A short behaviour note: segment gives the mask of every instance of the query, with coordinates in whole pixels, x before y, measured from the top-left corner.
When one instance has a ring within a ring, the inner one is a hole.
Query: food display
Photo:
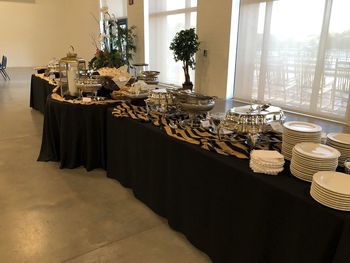
[[[125,65],[123,66],[118,68],[114,68],[106,67],[98,69],[97,72],[99,73],[99,77],[100,79],[101,77],[104,82],[104,87],[108,89],[113,90],[124,87],[130,80],[132,76],[128,71],[128,67]]]
[[[114,90],[111,94],[112,98],[119,99],[125,98],[132,99],[146,99],[148,96],[148,92],[154,88],[154,87],[148,85],[143,81],[139,81],[135,83],[134,83],[130,86],[124,86],[122,87],[118,90]]]

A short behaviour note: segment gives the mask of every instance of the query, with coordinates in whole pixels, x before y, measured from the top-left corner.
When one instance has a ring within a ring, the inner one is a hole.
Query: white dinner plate
[[[350,147],[344,144],[339,144],[334,142],[330,140],[327,140],[326,144],[333,147],[341,149],[345,151],[350,151]]]
[[[346,211],[350,211],[350,206],[346,206],[344,207],[336,205],[330,204],[329,202],[325,201],[312,191],[310,191],[310,195],[319,203],[328,207],[338,210]]]
[[[339,193],[345,195],[349,195],[350,197],[350,175],[343,173],[337,172],[321,171],[314,174],[314,180],[319,186],[332,192]]]
[[[321,193],[316,190],[317,189],[311,188],[310,193],[311,191],[321,199],[322,199],[323,202],[326,203],[333,205],[333,206],[346,207],[350,208],[350,203],[348,202],[338,201],[331,198],[325,196]]]
[[[296,162],[292,156],[291,165],[293,165],[298,170],[308,174],[312,175],[319,171],[335,171],[337,166],[336,165],[331,167],[312,166],[306,165],[304,163]]]
[[[313,124],[311,123],[296,121],[292,121],[284,123],[284,127],[290,130],[300,132],[321,132],[322,130],[322,128],[318,125]]]
[[[301,154],[301,153],[298,152],[294,147],[292,151],[292,156],[296,158],[294,159],[298,159],[298,163],[299,162],[309,163],[309,165],[320,166],[332,166],[332,167],[338,163],[339,158],[326,158],[328,159],[322,158],[317,158]]]
[[[294,170],[294,166],[293,168],[291,165],[290,170],[293,176],[297,178],[307,182],[311,182],[312,181],[312,177],[309,176],[304,174],[301,172],[295,169]]]
[[[326,137],[332,141],[342,144],[344,144],[348,146],[350,146],[350,134],[346,133],[329,133]]]
[[[318,143],[308,142],[304,142],[296,145],[295,144],[294,150],[305,156],[318,159],[328,159],[339,158],[341,154],[340,153],[339,151],[329,146]]]
[[[350,204],[350,196],[340,195],[334,194],[336,193],[329,192],[325,189],[323,188],[313,181],[312,184],[311,188],[312,188],[319,193],[319,195],[323,196],[325,198],[330,198],[328,199],[335,201],[333,202],[348,203]]]
[[[314,188],[313,188],[311,183],[310,194],[311,192],[311,191],[321,200],[325,203],[330,204],[334,206],[342,207],[346,207],[350,208],[350,203],[345,203],[341,201],[333,201],[332,199],[328,199],[330,198],[324,196]]]

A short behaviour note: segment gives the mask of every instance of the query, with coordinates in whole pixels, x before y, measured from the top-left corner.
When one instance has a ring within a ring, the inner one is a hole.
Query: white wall
[[[128,0],[102,0],[102,6],[106,6],[109,8],[109,12],[112,14],[115,14],[117,18],[122,18],[127,17],[127,10]]]
[[[229,72],[229,68],[234,71],[234,67],[228,63],[234,61],[229,57],[230,43],[232,5],[232,0],[221,0],[219,5],[217,1],[207,0],[199,0],[197,8],[197,33],[201,42],[201,51],[197,54],[196,61],[196,90],[204,94],[217,96],[225,99],[231,95],[227,91],[228,85],[233,89],[233,81],[232,77],[228,83],[229,74],[234,74],[234,72]],[[207,50],[207,57],[203,55],[204,50]]]
[[[0,1],[0,55],[5,54],[8,58],[8,67],[30,67],[40,65],[46,65],[52,57],[64,57],[70,44],[74,45],[79,56],[89,59],[93,56],[95,49],[91,42],[90,34],[98,35],[99,27],[90,14],[91,11],[99,18],[99,0],[15,0],[11,1]]]
[[[133,59],[134,63],[148,63],[148,52],[144,52],[148,49],[148,41],[147,37],[148,33],[148,0],[134,0],[134,5],[128,5],[127,11],[128,17],[128,27],[134,26],[136,27],[135,31],[136,37],[135,41],[136,47],[136,53]]]
[[[73,45],[79,57],[81,57],[89,61],[94,55],[96,51],[96,48],[93,43],[93,38],[97,39],[99,34],[99,23],[93,18],[99,19],[100,15],[100,9],[99,0],[64,0],[65,2],[66,23],[64,31],[65,36],[62,44],[64,53],[61,55],[65,55],[69,46]]]

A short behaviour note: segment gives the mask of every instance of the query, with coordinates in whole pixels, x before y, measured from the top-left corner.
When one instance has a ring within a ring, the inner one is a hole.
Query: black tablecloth
[[[108,109],[107,122],[107,176],[119,180],[122,185],[132,188],[135,196],[146,204],[158,214],[167,218],[170,226],[174,229],[182,232],[197,247],[208,254],[214,262],[246,262],[309,263],[350,262],[350,213],[337,211],[320,205],[309,196],[310,184],[292,177],[288,169],[278,176],[271,176],[253,173],[249,168],[249,161],[223,156],[203,150],[196,146],[170,138],[157,127],[126,118],[117,120]]]
[[[33,74],[31,78],[30,99],[30,107],[41,112],[42,113],[44,113],[47,96],[52,93],[52,91],[55,87],[56,86],[50,84],[45,80],[36,76]]]
[[[106,133],[105,129],[106,123],[106,111],[108,107],[112,107],[114,104],[85,105],[62,102],[53,99],[49,96],[47,99],[45,113],[41,148],[38,161],[60,161],[60,168],[73,168],[83,165],[88,171],[97,168],[106,168]]]

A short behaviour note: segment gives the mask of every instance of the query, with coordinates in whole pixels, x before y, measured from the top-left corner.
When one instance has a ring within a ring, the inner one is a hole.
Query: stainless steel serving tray
[[[264,105],[252,104],[254,105],[249,105],[238,107],[233,108],[229,110],[226,114],[225,119],[221,122],[220,127],[229,130],[233,131],[237,133],[246,134],[255,134],[267,132],[271,129],[270,124],[273,122],[284,122],[285,116],[281,108],[273,106],[268,105]]]

